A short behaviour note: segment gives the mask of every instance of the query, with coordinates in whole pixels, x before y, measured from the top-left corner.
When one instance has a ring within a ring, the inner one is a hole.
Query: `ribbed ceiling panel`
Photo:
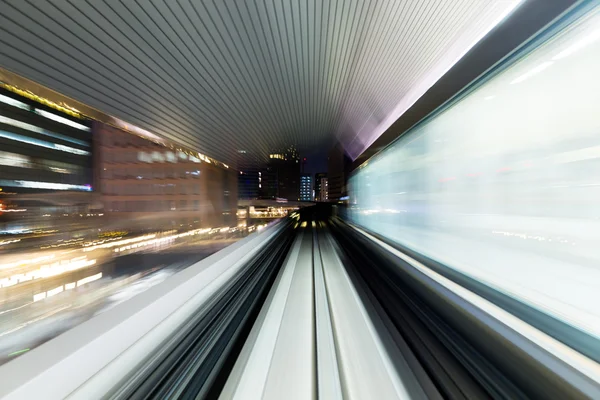
[[[236,150],[255,151],[263,155],[275,148],[293,143],[306,150],[328,145],[337,136],[351,156],[356,157],[370,144],[501,18],[518,4],[519,0],[289,0],[241,1],[223,0],[206,1],[188,0],[0,0],[0,65],[104,112],[220,160],[234,165]]]

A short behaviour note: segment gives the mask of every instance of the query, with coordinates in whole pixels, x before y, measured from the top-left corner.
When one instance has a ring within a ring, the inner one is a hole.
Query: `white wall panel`
[[[413,128],[388,148],[368,161],[352,178],[351,219],[358,224],[495,286],[585,329],[600,337],[600,236],[600,81],[600,10],[597,6],[584,17],[447,108]]]

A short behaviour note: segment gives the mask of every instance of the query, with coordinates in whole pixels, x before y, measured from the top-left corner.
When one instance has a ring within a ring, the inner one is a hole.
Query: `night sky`
[[[314,174],[322,172],[327,172],[327,161],[328,149],[318,149],[311,152],[301,152],[300,154],[302,158],[306,157],[307,161],[305,165],[305,172],[310,174],[314,176]]]

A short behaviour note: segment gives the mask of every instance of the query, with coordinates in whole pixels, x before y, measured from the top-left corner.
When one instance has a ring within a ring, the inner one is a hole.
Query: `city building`
[[[330,151],[328,157],[328,201],[337,201],[348,196],[347,182],[351,171],[351,161],[345,152],[342,146],[338,142]]]
[[[3,83],[0,89],[0,232],[24,232],[43,229],[66,230],[65,226],[73,226],[72,215],[89,215],[94,205],[92,191],[93,174],[92,169],[93,152],[92,147],[92,122],[74,110],[65,106],[37,96],[30,92],[18,89]]]
[[[278,171],[276,167],[272,163],[268,163],[266,167],[262,168],[260,172],[261,181],[261,185],[259,189],[259,198],[266,199],[274,199],[279,197],[278,184]]]
[[[315,176],[314,189],[314,193],[315,201],[320,202],[327,202],[329,198],[328,193],[328,179],[326,173],[316,173]]]
[[[148,132],[96,111],[27,80],[17,80],[24,88],[0,82],[0,233],[50,232],[68,236],[70,232],[97,232],[104,229],[121,228],[130,231],[152,229],[167,229],[232,225],[236,223],[238,174],[226,165],[204,155],[177,147]]]
[[[92,190],[92,144],[91,121],[71,110],[49,102],[43,103],[35,101],[33,96],[24,96],[0,87],[0,166],[0,187],[16,193],[29,193],[56,190],[67,190],[88,192]]]
[[[263,189],[261,193],[261,197],[270,198],[279,198],[296,201],[300,199],[300,159],[297,150],[293,145],[286,149],[274,152],[270,154],[267,166],[263,171],[261,176]]]
[[[300,195],[300,201],[313,201],[313,190],[312,179],[311,175],[306,173],[302,173],[300,177],[300,185],[299,189]]]
[[[255,153],[245,150],[238,150],[238,160],[237,164],[239,172],[238,177],[238,199],[257,199],[260,195],[263,185],[262,171],[260,168],[261,162]]]
[[[329,197],[327,196],[323,196],[321,192],[322,188],[322,179],[327,177],[327,173],[316,173],[314,179],[314,200],[317,201],[326,201],[325,199]],[[325,191],[327,187],[325,184]]]
[[[235,171],[213,162],[208,158],[184,149],[170,148],[97,121],[94,125],[94,136],[97,142],[98,165],[100,170],[100,188],[103,207],[111,225],[127,224],[130,229],[139,229],[193,227],[211,227],[229,225],[236,223],[237,199],[237,179]]]

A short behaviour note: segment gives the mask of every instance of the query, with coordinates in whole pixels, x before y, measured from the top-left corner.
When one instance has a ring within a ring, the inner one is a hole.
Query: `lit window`
[[[30,138],[25,136],[4,131],[0,131],[0,137],[20,142],[50,149],[66,152],[79,155],[87,155],[91,154],[87,151],[82,150],[59,144],[48,142],[33,138]]]
[[[52,113],[43,110],[37,109],[34,109],[35,113],[47,118],[66,125],[82,130],[90,132],[91,130],[89,127],[70,120]]]
[[[24,103],[10,97],[2,95],[0,95],[0,102],[26,110],[30,110],[30,106]]]
[[[91,191],[92,189],[90,185],[77,185],[56,183],[44,182],[31,181],[15,180],[0,180],[0,185],[5,186],[17,187],[30,188],[43,189],[66,190],[70,190]]]
[[[19,128],[47,136],[66,141],[86,147],[90,147],[90,144],[84,141],[72,138],[67,136],[52,132],[46,130],[34,125],[10,118],[2,116],[0,116],[0,123],[4,123]]]
[[[0,165],[23,168],[32,168],[30,157],[19,154],[7,152],[0,151]]]

